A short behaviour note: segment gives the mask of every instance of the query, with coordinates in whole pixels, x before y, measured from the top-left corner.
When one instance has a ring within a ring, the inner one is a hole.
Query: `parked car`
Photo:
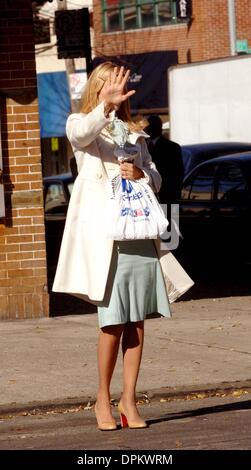
[[[184,174],[187,175],[194,167],[203,162],[210,159],[221,156],[242,152],[251,151],[251,143],[233,142],[218,142],[214,143],[203,143],[187,145],[181,145],[184,169]]]
[[[232,262],[251,262],[251,231],[250,227],[251,213],[251,152],[245,152],[212,159],[202,163],[192,170],[184,180],[179,202],[180,206],[180,230],[184,238],[176,252],[189,264],[198,262],[206,270],[209,264],[213,264],[217,273],[222,259],[231,269]]]
[[[48,177],[44,177],[43,181],[44,187],[45,226],[46,236],[47,262],[49,269],[55,269],[57,262],[64,228],[66,215],[74,181],[71,173],[67,173]]]

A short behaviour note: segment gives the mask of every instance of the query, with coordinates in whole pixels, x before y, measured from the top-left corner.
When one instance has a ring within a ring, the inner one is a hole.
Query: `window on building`
[[[108,32],[158,26],[180,22],[188,19],[191,14],[191,0],[108,0],[102,0],[103,26],[103,31]]]

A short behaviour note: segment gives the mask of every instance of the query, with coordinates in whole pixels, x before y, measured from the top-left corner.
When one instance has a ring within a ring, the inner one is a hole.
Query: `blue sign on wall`
[[[67,118],[71,111],[71,106],[66,72],[47,73],[37,74],[38,88],[39,114],[40,120],[40,129],[42,138],[55,137],[61,137],[66,135],[65,126]]]

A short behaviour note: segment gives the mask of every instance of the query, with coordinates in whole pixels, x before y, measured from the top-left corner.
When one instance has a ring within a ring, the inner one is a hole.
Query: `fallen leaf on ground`
[[[199,393],[195,395],[197,396],[196,397],[200,399],[205,398],[207,397],[206,393]]]
[[[92,406],[91,402],[88,402],[86,406],[85,405],[84,410],[87,410],[92,409],[93,405]]]
[[[232,395],[238,397],[244,394],[245,394],[249,393],[245,390],[239,390],[232,392]]]

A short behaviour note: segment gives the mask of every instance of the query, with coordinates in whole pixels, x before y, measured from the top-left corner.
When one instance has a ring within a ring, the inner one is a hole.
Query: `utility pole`
[[[71,106],[71,111],[74,113],[78,111],[78,105],[76,101],[72,99],[71,95],[70,78],[70,74],[74,74],[76,72],[75,63],[74,59],[70,58],[65,58],[65,65],[67,78],[69,90]],[[67,10],[67,0],[57,0],[58,10]]]
[[[235,0],[228,0],[228,13],[229,33],[230,51],[230,55],[232,56],[236,55],[236,24],[235,5]]]

